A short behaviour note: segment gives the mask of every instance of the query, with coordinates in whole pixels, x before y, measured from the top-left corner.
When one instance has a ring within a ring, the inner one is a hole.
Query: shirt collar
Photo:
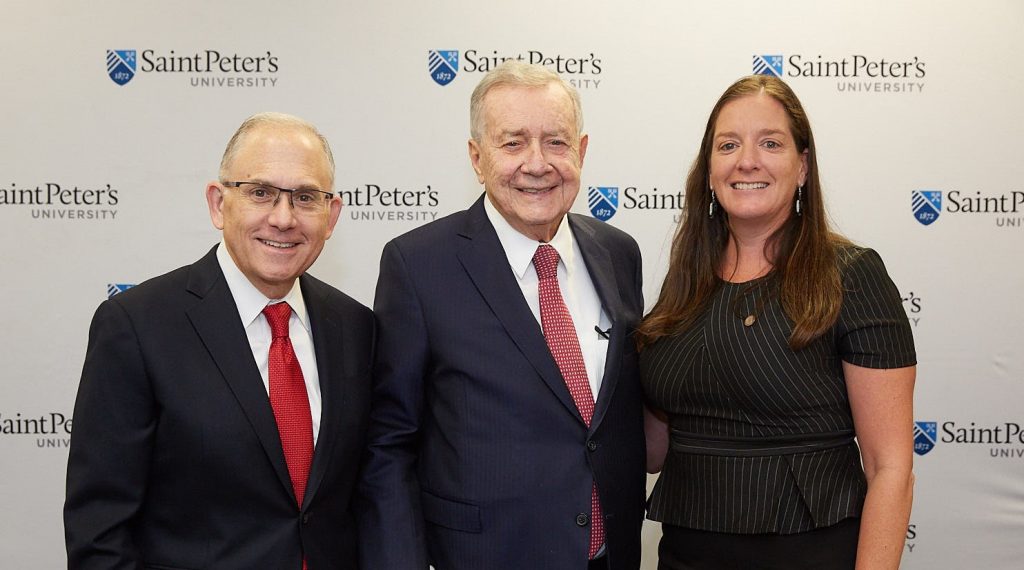
[[[485,213],[495,230],[513,271],[518,279],[522,279],[532,267],[532,261],[537,249],[542,243],[527,237],[512,227],[492,203],[488,195],[484,200]],[[564,215],[556,233],[548,244],[555,248],[569,275],[573,273],[576,256],[575,240],[566,216]]]
[[[262,312],[263,308],[269,304],[279,302],[287,302],[290,306],[304,328],[309,332],[308,316],[298,279],[296,279],[290,291],[281,299],[269,299],[253,285],[237,266],[227,250],[226,244],[222,241],[217,249],[217,259],[235,303],[244,328],[248,328]]]

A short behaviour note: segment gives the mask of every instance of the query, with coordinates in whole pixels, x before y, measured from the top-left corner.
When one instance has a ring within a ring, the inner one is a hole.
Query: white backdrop
[[[0,330],[0,568],[51,569],[65,565],[60,511],[73,404],[91,315],[112,284],[133,284],[197,259],[217,240],[201,196],[230,134],[243,118],[263,109],[295,113],[316,123],[332,142],[338,163],[337,186],[351,201],[313,273],[371,305],[381,247],[390,237],[469,205],[481,191],[467,160],[468,94],[497,57],[543,58],[580,87],[590,141],[577,211],[587,213],[587,187],[619,187],[618,210],[607,222],[633,233],[644,252],[647,303],[656,297],[677,212],[672,208],[716,97],[735,79],[772,62],[804,102],[814,125],[830,211],[840,232],[880,252],[903,295],[918,347],[919,364],[915,416],[923,431],[916,463],[917,488],[903,568],[1020,568],[1024,557],[1024,413],[1021,246],[1024,227],[1024,162],[1018,157],[1024,117],[1021,104],[1024,5],[1011,1],[811,2],[534,2],[498,4],[454,1],[414,2],[71,2],[3,0],[0,39],[0,216],[2,227],[0,303],[9,324]],[[455,78],[442,87],[427,73],[430,50],[458,51]],[[135,74],[120,86],[106,72],[108,50],[135,50]],[[931,224],[919,223],[911,207],[912,192],[921,190],[940,203]],[[658,528],[647,526],[644,568],[655,568]]]

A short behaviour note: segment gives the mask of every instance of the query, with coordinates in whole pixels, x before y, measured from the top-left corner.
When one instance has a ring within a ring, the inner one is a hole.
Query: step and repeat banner
[[[469,205],[481,192],[467,158],[469,93],[486,72],[508,57],[546,65],[576,86],[582,97],[590,145],[575,209],[633,234],[643,250],[648,307],[658,293],[683,197],[683,182],[713,103],[729,83],[752,72],[779,75],[799,94],[812,119],[830,214],[838,231],[879,251],[901,292],[919,356],[915,412],[915,500],[902,567],[1019,569],[1024,562],[1024,321],[1022,249],[1024,230],[1023,104],[1024,3],[1010,1],[812,2],[525,2],[496,4],[445,0],[434,2],[72,2],[4,0],[0,50],[0,221],[2,225],[0,300],[7,325],[0,329],[0,568],[53,569],[65,565],[61,511],[73,406],[91,315],[100,301],[148,278],[196,260],[217,241],[202,194],[234,129],[246,116],[266,109],[297,114],[316,124],[331,141],[338,164],[336,187],[346,202],[339,226],[311,272],[371,306],[381,248],[392,237]],[[645,568],[655,569],[659,527],[645,527]]]

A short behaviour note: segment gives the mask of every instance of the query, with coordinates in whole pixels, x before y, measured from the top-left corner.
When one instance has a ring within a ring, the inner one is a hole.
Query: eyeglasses
[[[270,208],[276,205],[282,193],[288,193],[292,207],[299,211],[314,213],[322,211],[327,203],[334,197],[333,193],[312,189],[287,189],[260,182],[242,181],[232,182],[226,181],[221,183],[225,186],[239,189],[241,196],[254,206],[261,208]]]

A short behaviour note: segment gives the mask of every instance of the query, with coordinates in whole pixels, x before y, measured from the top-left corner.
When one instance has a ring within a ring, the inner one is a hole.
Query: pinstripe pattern
[[[840,265],[843,269],[844,298],[841,313],[833,329],[796,353],[787,344],[793,326],[770,293],[775,284],[772,275],[743,284],[723,283],[700,322],[679,335],[661,338],[641,354],[642,383],[651,402],[668,413],[672,430],[700,437],[762,440],[812,434],[840,433],[854,429],[841,366],[843,361],[870,368],[898,368],[916,363],[913,339],[898,293],[877,253],[869,249],[848,247],[840,249]],[[673,525],[718,532],[792,534],[830,525],[861,512],[866,488],[857,445],[853,443],[815,452],[751,457],[729,457],[670,451],[649,504],[649,518]],[[756,314],[754,325],[744,326],[745,317]]]

